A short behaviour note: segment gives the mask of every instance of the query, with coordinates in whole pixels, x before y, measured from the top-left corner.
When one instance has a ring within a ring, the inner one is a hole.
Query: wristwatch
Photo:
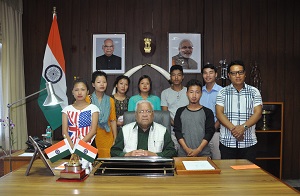
[[[245,123],[243,126],[246,131],[248,128],[248,127]]]

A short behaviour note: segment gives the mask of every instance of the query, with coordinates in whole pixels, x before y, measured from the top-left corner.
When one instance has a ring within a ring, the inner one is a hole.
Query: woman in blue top
[[[161,102],[159,97],[151,94],[152,88],[152,83],[151,79],[148,75],[144,75],[139,78],[138,86],[139,94],[132,96],[129,100],[128,107],[128,111],[135,111],[136,103],[139,101],[144,99],[149,101],[153,104],[154,108],[154,110],[161,110],[160,102],[161,104]]]

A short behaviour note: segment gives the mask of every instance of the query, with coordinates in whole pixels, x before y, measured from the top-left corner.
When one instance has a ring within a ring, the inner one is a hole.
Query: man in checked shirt
[[[231,82],[231,84],[220,90],[217,96],[216,105],[216,111],[217,117],[221,124],[220,131],[220,143],[221,159],[247,159],[250,161],[255,162],[256,154],[256,149],[257,139],[255,133],[255,126],[257,122],[261,118],[262,110],[262,98],[258,89],[245,83],[246,74],[244,62],[240,61],[233,61],[228,67],[228,76]]]

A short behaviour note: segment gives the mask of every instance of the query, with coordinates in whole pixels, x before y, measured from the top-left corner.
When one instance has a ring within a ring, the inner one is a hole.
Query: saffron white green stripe
[[[52,163],[57,161],[71,154],[70,149],[69,143],[68,143],[67,139],[65,139],[61,141],[44,150],[48,157]]]
[[[93,162],[97,154],[98,150],[99,149],[97,149],[92,146],[81,140],[76,144],[74,153],[90,162]]]

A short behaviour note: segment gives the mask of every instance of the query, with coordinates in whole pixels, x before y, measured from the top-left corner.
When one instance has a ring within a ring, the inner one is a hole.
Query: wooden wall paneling
[[[183,14],[179,11],[182,9],[179,2],[181,1],[179,0],[169,0],[165,1],[168,2],[169,6],[168,9],[163,10],[168,13],[169,13],[170,20],[169,23],[169,29],[168,33],[180,33],[179,28],[180,30],[180,17],[186,17],[181,15]],[[166,3],[164,4],[166,5]]]
[[[200,69],[200,71],[203,66],[204,62],[203,57],[204,51],[203,46],[203,42],[204,24],[204,0],[197,0],[199,1],[194,1],[194,5],[197,9],[195,10],[195,14],[197,14],[193,17],[195,17],[196,21],[195,21],[197,25],[195,28],[196,28],[195,32],[201,34],[201,53],[198,55],[201,55]],[[198,74],[192,74],[194,78],[198,79],[199,81],[203,82],[203,80],[202,73]]]
[[[214,30],[214,24],[213,26],[214,21],[213,12],[213,1],[209,0],[205,0],[204,3],[204,7],[203,11],[204,15],[204,23],[203,21],[204,30],[202,36],[202,40],[203,59],[203,63],[205,64],[208,62],[212,63],[217,66],[218,63],[219,62],[214,60],[214,38],[213,34]]]
[[[49,31],[47,32],[46,28],[50,28],[51,23],[45,22],[50,20],[45,20],[45,16],[46,10],[45,3],[40,4],[34,4],[34,6],[26,9],[33,10],[35,11],[29,12],[29,18],[36,18],[37,22],[31,22],[27,29],[23,30],[24,33],[28,34],[27,39],[22,46],[26,46],[23,51],[24,55],[25,84],[26,91],[25,94],[28,95],[38,91],[39,90],[40,80],[42,72],[43,64],[43,58],[48,37]],[[29,116],[27,123],[28,135],[35,135],[40,136],[40,132],[42,128],[39,122],[46,123],[45,118],[40,121],[36,121],[36,116],[44,116],[38,105],[37,99],[38,95],[35,96],[27,99],[26,102],[26,110],[34,113],[36,115]],[[49,12],[52,17],[52,8]],[[47,23],[50,27],[45,27]],[[31,55],[33,51],[36,55]],[[22,40],[25,40],[24,36]],[[39,42],[44,44],[38,44]],[[32,80],[28,79],[32,77]],[[25,61],[26,57],[28,60]],[[36,54],[40,54],[39,56]]]
[[[118,1],[115,0],[111,1],[107,1],[106,13],[107,15],[106,32],[109,33],[121,33],[125,30],[122,29],[122,24],[124,24],[124,10],[120,8],[123,6],[124,6],[124,1]],[[109,74],[108,77],[108,82],[106,94],[111,95],[111,93],[114,87],[113,86],[114,80],[115,82],[116,75]]]
[[[116,3],[115,8],[116,6],[116,31],[125,33],[124,28],[125,30],[125,22],[126,18],[124,17],[125,13],[127,10],[123,9],[125,8],[125,1],[127,0],[118,0]]]
[[[133,62],[132,66],[134,67],[143,63],[142,60],[143,59],[141,54],[140,53],[139,46],[140,36],[142,35],[143,17],[143,11],[144,13],[143,6],[143,1],[136,1],[132,9],[131,9],[134,14],[133,23],[136,25],[134,25],[133,34],[133,39],[129,40],[132,47]],[[138,94],[138,81],[141,75],[147,74],[147,70],[146,72],[144,67],[142,69],[138,71],[133,75],[132,80],[132,95]]]
[[[158,56],[158,53],[156,53],[151,57],[144,57],[140,51],[140,42],[142,38],[143,33],[148,32],[154,33],[153,32],[153,24],[154,26],[153,20],[154,14],[154,10],[153,3],[154,5],[154,0],[148,1],[150,0],[143,0],[143,11],[142,16],[143,18],[141,26],[142,27],[141,32],[138,36],[138,42],[136,43],[138,46],[138,51],[137,51],[142,58],[142,60],[140,64],[144,64],[149,63],[158,64],[153,61],[155,56]],[[147,66],[147,67],[142,68],[142,73],[146,75],[151,76],[150,77],[152,81],[152,93],[155,95],[160,96],[160,87],[161,75],[155,70]]]
[[[263,72],[264,70],[262,66],[264,66],[258,60],[258,49],[257,49],[259,45],[259,38],[258,34],[259,28],[259,9],[257,9],[257,4],[259,0],[251,0],[250,5],[250,24],[251,28],[250,31],[251,46],[250,44],[251,51],[250,56],[251,54],[251,61],[259,63],[261,69],[261,73],[263,76]]]
[[[156,25],[158,26],[160,22],[161,34],[160,32],[160,37],[157,36],[157,43],[156,53],[161,54],[161,66],[169,72],[169,67],[168,46],[169,42],[168,38],[169,30],[171,25],[171,21],[175,20],[176,17],[178,17],[178,14],[174,15],[171,14],[173,10],[170,9],[170,0],[162,0],[161,3],[161,18],[155,17],[157,16],[154,17],[157,24]]]
[[[125,26],[124,27],[124,32],[126,32],[126,42],[125,53],[126,57],[125,62],[125,71],[126,71],[130,70],[133,66],[133,55],[134,57],[133,51],[133,47],[132,42],[134,35],[133,33],[128,33],[130,32],[134,32],[135,27],[136,25],[134,22],[134,15],[135,13],[131,10],[133,9],[135,5],[135,1],[133,0],[128,0],[130,1],[126,1],[126,3],[124,6],[125,13],[124,14],[125,21],[124,22]],[[132,76],[130,79],[131,81],[127,95],[132,95],[132,90],[134,85],[133,78]],[[130,43],[129,41],[130,39]]]
[[[88,28],[86,31],[87,35],[87,49],[86,47],[87,53],[87,57],[88,61],[85,65],[85,78],[88,82],[91,94],[94,90],[91,84],[91,77],[93,70],[92,71],[93,55],[93,51],[92,53],[93,47],[93,35],[99,33],[98,29],[98,25],[106,22],[102,19],[98,17],[97,17],[100,12],[102,13],[102,11],[98,8],[102,8],[102,4],[100,1],[96,0],[90,0],[88,4],[88,14],[87,12],[88,17],[86,23],[88,23]],[[96,47],[103,47],[100,45]]]
[[[117,16],[120,13],[117,13],[116,6],[117,8],[118,1],[116,0],[109,0],[108,2],[107,0],[106,12],[107,16],[106,21],[107,21],[106,26],[106,30],[109,34],[109,32],[113,33],[117,31],[116,30]]]
[[[189,32],[188,26],[189,16],[191,14],[189,8],[188,10],[188,5],[190,2],[190,0],[186,0],[185,3],[180,3],[178,4],[178,8],[177,10],[179,14],[179,20],[177,22],[179,23],[179,27],[178,32],[180,33],[184,33]],[[175,22],[177,21],[173,21],[171,22]]]
[[[89,41],[91,45],[91,47],[90,49],[92,50],[92,35],[98,33],[98,26],[106,22],[101,18],[97,16],[100,15],[100,11],[102,14],[102,11],[98,9],[101,8],[102,8],[102,3],[98,0],[89,0],[88,7],[89,10],[87,14],[88,14],[88,20],[86,21],[88,24],[88,31],[90,34],[90,39]],[[91,57],[90,55],[91,61],[92,63],[92,56]],[[91,51],[91,55],[92,55],[92,51]]]
[[[53,20],[53,10],[54,4],[48,4],[44,2],[37,3],[37,11],[35,16],[36,18],[36,28],[40,30],[37,33],[35,27],[30,30],[33,35],[36,41],[37,42],[33,44],[36,45],[36,50],[34,56],[36,60],[35,65],[36,70],[29,74],[29,77],[35,78],[32,81],[34,82],[30,85],[34,86],[35,90],[28,94],[30,94],[39,90],[40,82],[43,68],[44,64],[43,62],[45,53],[46,46],[48,41],[48,38]],[[36,136],[41,137],[41,134],[45,133],[45,130],[48,123],[43,113],[38,104],[38,97],[37,95],[33,105],[29,107],[30,109],[35,108],[36,111],[32,117],[31,121],[35,122],[35,126],[32,131],[31,136]],[[42,118],[40,121],[36,121],[37,116],[41,116]],[[34,98],[36,97],[31,97]]]
[[[223,57],[223,16],[223,8],[222,10],[223,3],[222,5],[223,1],[221,0],[214,0],[213,5],[213,32],[211,32],[214,38],[213,37],[213,42],[210,44],[213,44],[213,51],[215,66]],[[229,38],[224,38],[225,39],[231,39]]]
[[[267,1],[258,1],[256,10],[257,9],[259,10],[258,15],[258,28],[256,29],[258,32],[257,36],[259,37],[257,47],[256,49],[258,50],[257,62],[261,64],[261,65],[265,65],[264,69],[268,70],[268,63],[267,58],[266,58],[268,54],[267,52],[268,46],[267,47],[268,34],[268,30],[267,26],[268,22],[267,17]],[[265,82],[265,85],[263,86],[262,95],[264,101],[272,101],[272,99],[270,100],[268,96],[271,92],[271,87],[269,82]],[[267,77],[269,77],[268,71],[266,71],[262,77],[263,77],[265,81],[268,81]]]
[[[260,54],[259,47],[260,49],[260,39],[259,35],[260,29],[260,9],[258,9],[259,0],[251,0],[250,6],[251,8],[251,17],[250,21],[251,29],[251,35],[250,33],[251,39],[251,44],[250,49],[251,47],[250,56],[251,62],[253,63],[257,62],[261,72],[262,82],[262,90],[261,92],[263,101],[267,101],[266,97],[264,95],[266,90],[265,90],[268,83],[265,81],[267,81],[268,69],[267,64],[262,62],[263,61],[259,58]],[[248,70],[248,73],[251,72],[251,70]]]
[[[223,51],[222,52],[222,57],[221,55],[220,59],[215,59],[216,64],[214,65],[220,65],[218,61],[222,60],[226,59],[228,63],[230,63],[232,59],[233,43],[233,37],[232,37],[234,29],[233,28],[232,20],[235,15],[235,11],[233,11],[232,1],[225,1],[227,2],[223,2],[222,11],[222,27],[221,25],[222,31],[222,47]],[[230,81],[227,81],[227,85],[229,82]]]
[[[197,5],[197,0],[189,0],[187,3],[187,10],[186,10],[188,14],[187,19],[187,28],[189,32],[198,33],[202,33],[199,30],[198,22],[197,19],[198,19],[197,16],[200,15],[199,12]]]
[[[276,60],[277,52],[276,47],[277,49],[277,41],[276,43],[277,37],[277,31],[276,33],[277,25],[277,4],[273,2],[268,1],[267,7],[267,11],[268,15],[267,16],[267,20],[268,22],[266,23],[267,27],[267,58],[267,62],[270,67],[273,67],[270,69],[268,69],[268,75],[273,77],[269,77],[268,80],[268,89],[273,92],[275,92],[277,88],[280,88],[280,80],[277,79],[279,78],[274,77],[279,71],[281,71],[277,69],[281,67],[277,67]],[[278,101],[277,98],[277,94],[273,94],[272,98],[268,98],[272,101]]]
[[[250,63],[252,62],[251,55],[251,9],[250,4],[251,6],[251,0],[247,0],[245,1],[241,1],[241,23],[242,27],[241,32],[242,37],[241,44],[241,52],[242,60],[247,63],[247,70],[248,80],[245,82],[249,83],[251,68]]]
[[[295,122],[299,121],[296,116],[293,115],[295,106],[292,90],[283,90],[286,89],[290,89],[291,84],[295,84],[297,78],[292,77],[293,73],[288,70],[293,70],[293,63],[295,63],[293,60],[294,47],[290,47],[294,45],[294,28],[293,24],[294,18],[294,13],[291,11],[287,11],[285,21],[285,41],[286,39],[285,46],[285,51],[286,55],[285,60],[284,70],[287,70],[282,72],[283,77],[284,89],[282,89],[285,95],[285,114],[284,118],[286,123],[285,124],[284,134],[283,157],[283,178],[289,177],[290,178],[296,178],[294,171],[294,165],[295,157],[293,157],[294,152],[296,149],[296,144],[292,143],[294,135],[293,132],[294,124],[298,124]],[[287,10],[294,10],[294,2],[290,1],[286,3]],[[297,144],[299,145],[299,141]],[[298,176],[299,179],[299,173]]]
[[[300,9],[300,3],[299,1],[295,1],[295,6],[294,10],[298,10],[294,12],[294,18],[295,16],[294,23],[294,33],[295,37],[294,42],[294,57],[293,59],[295,60],[293,64],[299,67],[300,53],[300,17],[298,12]],[[294,96],[293,95],[294,99],[295,106],[294,110],[295,112],[293,116],[294,120],[294,122],[298,122],[297,120],[299,119],[300,113],[300,105],[299,101],[300,93],[298,89],[300,89],[300,85],[298,80],[300,72],[298,67],[297,72],[294,72],[295,78],[294,81],[295,81]],[[295,147],[295,151],[294,160],[296,160],[294,164],[295,164],[295,170],[293,171],[300,171],[300,148],[299,143],[300,133],[298,125],[298,123],[295,123],[293,129],[295,131],[295,135],[294,139],[293,144],[298,145]],[[300,178],[300,174],[297,175],[297,172],[295,172],[294,176],[299,179]],[[292,72],[294,71],[289,70],[285,70],[288,72]]]
[[[110,10],[107,9],[107,0],[102,0],[104,1],[98,1],[96,2],[98,3],[93,5],[96,6],[97,12],[97,32],[94,33],[101,34],[108,33],[107,30],[107,20],[109,16],[108,13]]]
[[[156,23],[160,24],[160,28],[161,32],[160,33],[160,38],[157,34],[157,39],[156,43],[157,43],[156,53],[161,55],[160,56],[160,60],[162,69],[163,67],[167,72],[171,71],[169,69],[169,33],[173,32],[169,31],[172,23],[174,23],[171,21],[176,21],[176,18],[179,17],[178,11],[176,15],[175,13],[176,13],[174,9],[171,9],[171,2],[173,1],[167,0],[162,0],[161,3],[161,13],[160,18],[159,18],[155,16],[155,21],[157,21]],[[170,86],[170,85],[166,79],[162,79],[162,86],[161,91],[162,91]],[[170,14],[173,13],[175,14]]]
[[[27,46],[27,50],[23,49],[24,57],[24,64],[25,84],[25,95],[29,95],[29,92],[35,92],[34,86],[29,84],[29,83],[33,81],[28,81],[29,74],[33,72],[35,68],[35,66],[26,66],[29,64],[34,65],[33,63],[37,64],[36,62],[36,58],[32,58],[30,52],[31,51],[36,50],[37,44],[36,46],[36,41],[34,38],[34,34],[29,32],[31,28],[28,24],[26,27],[23,27],[23,46]],[[37,108],[33,106],[38,102],[28,99],[26,102],[26,112],[30,112],[28,110],[37,111]],[[29,121],[30,118],[26,118],[28,119],[27,126],[28,132],[33,129],[36,125],[37,124],[33,121]],[[22,10],[26,11],[30,9],[35,10],[37,6],[33,7],[28,6],[24,5]],[[35,11],[28,14],[29,16],[30,14],[31,18],[36,16],[37,12]],[[22,18],[23,22],[24,24],[24,18]],[[31,25],[36,25],[36,23],[35,23]],[[10,102],[14,101],[16,100],[10,100],[12,101]]]
[[[70,63],[68,66],[69,70],[68,73],[67,71],[69,79],[72,79],[69,82],[70,87],[68,91],[68,96],[70,104],[73,100],[74,100],[71,93],[71,89],[73,78],[73,76],[85,77],[83,76],[83,72],[81,72],[80,59],[81,59],[80,52],[80,37],[81,23],[82,22],[80,19],[83,14],[81,12],[81,6],[79,2],[75,1],[70,4],[72,10],[71,15],[72,13],[72,18],[70,19],[71,27],[70,29],[71,33],[71,39],[72,37],[71,44],[71,49],[72,47]]]
[[[285,19],[286,5],[284,1],[277,0],[277,14],[276,23],[277,25],[275,30],[276,32],[276,54],[277,54],[275,58],[276,62],[276,70],[277,70],[274,74],[274,79],[275,77],[278,81],[277,82],[278,86],[280,89],[284,89],[284,75],[283,73],[285,65],[285,59],[284,55],[280,55],[285,53],[285,38],[284,40],[285,34]],[[276,95],[277,99],[276,101],[283,101],[284,99],[284,90],[278,91],[276,89],[277,97]]]
[[[152,32],[156,38],[156,51],[153,57],[152,58],[152,62],[156,65],[162,68],[168,72],[169,72],[168,59],[168,55],[167,51],[168,42],[166,41],[168,36],[166,32],[163,32],[162,17],[163,19],[163,10],[162,1],[160,0],[154,0],[153,3],[153,28]],[[158,74],[159,76],[159,80],[156,85],[155,88],[157,88],[156,94],[160,97],[163,90],[169,87],[169,84],[165,77],[160,74],[159,72],[155,71],[157,76]],[[161,42],[166,43],[163,45],[159,45],[159,43],[163,43]]]
[[[78,75],[82,75],[81,77],[85,78],[87,81],[91,81],[91,79],[92,61],[91,57],[92,51],[92,47],[89,29],[89,15],[90,9],[89,2],[83,1],[81,2],[80,3],[80,17],[78,21],[79,23],[78,35],[79,41],[78,51],[79,55],[79,61],[77,65],[76,73],[74,74]],[[72,88],[72,86],[69,87]]]
[[[75,67],[79,67],[74,63],[77,61],[73,61],[73,53],[74,47],[72,43],[73,38],[71,28],[72,30],[73,13],[74,13],[71,8],[73,6],[70,4],[64,4],[56,5],[59,3],[57,3],[53,5],[56,6],[57,12],[57,19],[59,31],[65,60],[65,67],[66,71],[65,73],[66,77],[67,91],[67,95],[69,103],[70,104],[74,99],[72,95],[72,85],[74,78],[74,76],[84,78],[84,75],[75,71]],[[54,134],[54,139],[57,138],[61,138],[61,131],[55,131]],[[51,19],[51,18],[48,14],[48,17],[46,17]],[[50,29],[50,27],[48,27],[48,32]]]
[[[233,0],[232,9],[234,12],[235,13],[232,17],[232,42],[233,40],[232,45],[233,50],[232,51],[233,55],[232,56],[232,60],[239,60],[237,59],[243,60],[245,64],[247,64],[243,58],[241,53],[242,47],[242,25],[241,17],[240,16],[242,15],[241,5],[241,1],[235,0]],[[239,16],[239,17],[235,17],[235,15]],[[247,65],[246,67],[248,67]]]
[[[291,59],[294,62],[289,65],[295,64],[294,69],[299,71],[293,71],[293,68],[290,66],[285,67],[284,69],[288,76],[286,79],[286,95],[287,93],[293,98],[289,99],[293,104],[291,109],[294,112],[290,116],[292,118],[287,117],[287,121],[292,123],[292,127],[290,131],[292,131],[292,138],[287,138],[286,142],[292,144],[292,148],[287,150],[292,152],[291,158],[292,160],[292,165],[290,169],[292,178],[299,178],[299,174],[293,171],[299,171],[300,166],[299,165],[300,151],[299,144],[299,140],[300,136],[298,123],[299,125],[300,105],[299,100],[300,94],[298,89],[300,88],[299,81],[299,77],[300,71],[299,73],[300,47],[300,27],[299,22],[300,24],[300,19],[298,11],[300,7],[299,1],[294,1],[289,3],[293,5],[293,15],[289,15],[288,18],[293,25],[289,26],[287,30],[292,31],[293,39],[293,43],[291,43],[287,46],[292,48],[287,58],[289,64]]]
[[[187,14],[186,20],[187,18],[186,24],[187,22],[187,32],[190,33],[201,33],[200,29],[202,29],[197,26],[197,16],[199,13],[197,9],[198,9],[197,4],[197,0],[189,0],[187,3],[186,8]],[[197,74],[190,74],[193,78],[197,78]],[[202,66],[202,58],[200,64],[200,70]],[[194,55],[201,55],[201,53],[197,54]],[[200,25],[201,27],[201,24]]]

